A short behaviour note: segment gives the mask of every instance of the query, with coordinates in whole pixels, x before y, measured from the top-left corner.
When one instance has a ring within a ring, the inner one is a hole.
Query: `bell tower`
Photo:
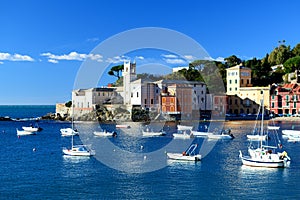
[[[136,63],[132,63],[129,61],[124,61],[124,68],[122,72],[123,76],[123,82],[124,100],[124,105],[131,105],[131,82],[137,79],[136,70]]]

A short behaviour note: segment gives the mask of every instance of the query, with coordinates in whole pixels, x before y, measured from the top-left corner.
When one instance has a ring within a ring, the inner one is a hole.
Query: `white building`
[[[82,89],[74,90],[72,91],[72,95],[74,111],[75,115],[78,111],[81,114],[88,113],[95,109],[95,105],[102,104],[111,103],[111,100],[117,96],[119,95],[115,92],[115,88],[107,88],[101,87],[99,88]]]

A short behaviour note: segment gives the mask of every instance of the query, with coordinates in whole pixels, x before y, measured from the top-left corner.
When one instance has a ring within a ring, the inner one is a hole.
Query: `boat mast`
[[[261,101],[261,107],[262,111],[261,115],[262,113],[261,128],[261,136],[263,136],[264,132],[263,134],[264,129],[263,124],[264,126],[264,100],[263,91],[261,91],[262,98]],[[263,142],[262,138],[260,141],[260,146],[262,149]]]
[[[71,113],[72,117],[71,115],[71,120],[72,134],[71,134],[72,136],[72,140],[71,141],[72,145],[72,149],[74,145],[72,144],[74,144],[73,140],[74,130],[74,122],[73,124],[74,116],[74,103],[72,98],[72,111],[71,109],[72,115]]]

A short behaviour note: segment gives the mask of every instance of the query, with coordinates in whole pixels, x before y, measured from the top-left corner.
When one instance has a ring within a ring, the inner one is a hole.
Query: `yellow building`
[[[260,105],[261,99],[264,99],[264,105],[266,110],[269,110],[270,87],[252,87],[251,80],[251,69],[240,65],[238,65],[233,67],[226,69],[227,79],[227,86],[228,106],[228,113],[240,114],[244,113],[247,114],[251,113],[252,114],[256,114]],[[262,96],[261,91],[264,91]]]

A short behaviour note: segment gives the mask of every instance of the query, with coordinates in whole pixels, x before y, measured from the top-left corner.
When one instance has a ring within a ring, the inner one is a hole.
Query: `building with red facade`
[[[300,100],[299,102],[300,96],[300,85],[296,84],[285,84],[281,86],[274,85],[271,87],[270,104],[270,109],[271,113],[278,114],[287,115],[291,115],[300,114]]]

